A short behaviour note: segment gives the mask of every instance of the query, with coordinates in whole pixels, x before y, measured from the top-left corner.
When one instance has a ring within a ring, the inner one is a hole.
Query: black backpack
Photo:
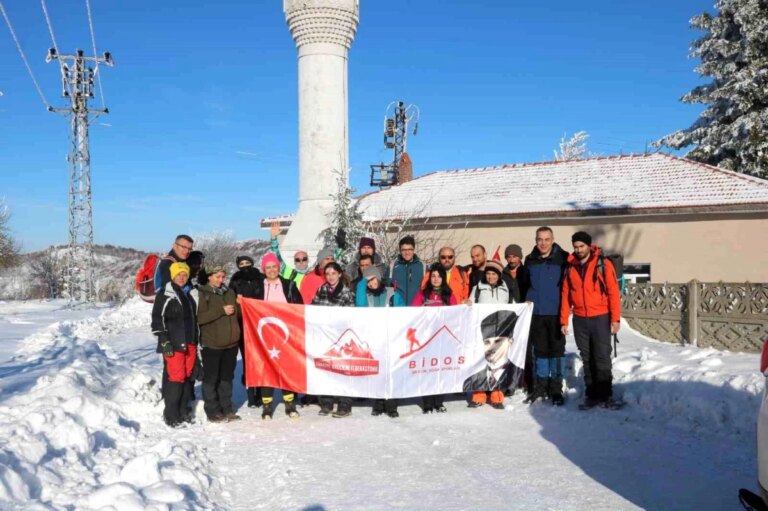
[[[600,287],[602,294],[607,294],[607,290],[605,288],[605,278],[606,274],[605,267],[605,260],[608,259],[611,263],[614,269],[618,283],[621,282],[623,277],[623,254],[609,254],[605,255],[601,253],[598,257],[594,272],[593,273],[593,282],[599,282]],[[569,286],[573,287],[570,278],[570,270],[573,266],[569,261],[564,267],[565,276],[568,280]],[[602,277],[602,280],[598,278],[598,271]]]

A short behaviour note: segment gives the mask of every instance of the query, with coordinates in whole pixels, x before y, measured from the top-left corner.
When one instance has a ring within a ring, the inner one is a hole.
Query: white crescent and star
[[[269,325],[274,325],[282,331],[284,336],[281,345],[284,345],[287,341],[289,337],[289,331],[287,326],[281,319],[274,317],[265,317],[260,319],[257,325],[257,334],[262,341],[266,346],[266,342],[262,333],[264,328]],[[279,359],[280,351],[275,344],[267,350],[270,356],[270,359]]]

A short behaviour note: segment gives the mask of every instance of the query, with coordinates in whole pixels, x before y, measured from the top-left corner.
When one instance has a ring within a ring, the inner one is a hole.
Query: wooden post
[[[699,297],[698,282],[695,278],[687,284],[688,306],[687,316],[688,336],[688,343],[693,346],[698,346],[698,338],[699,334],[698,321],[698,313]]]

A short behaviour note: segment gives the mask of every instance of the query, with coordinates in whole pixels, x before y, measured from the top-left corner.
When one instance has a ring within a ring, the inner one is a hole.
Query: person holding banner
[[[198,288],[198,314],[197,319],[200,327],[203,367],[203,390],[204,408],[209,421],[214,422],[225,422],[240,420],[240,416],[234,413],[232,399],[232,385],[237,358],[240,329],[237,318],[237,298],[235,292],[224,285],[225,271],[222,266],[215,266],[210,270],[208,283]]]
[[[294,281],[286,279],[280,276],[280,262],[274,253],[267,253],[262,257],[261,266],[265,276],[262,294],[264,301],[280,303],[303,304],[303,299]],[[262,420],[271,420],[274,412],[273,401],[274,389],[269,387],[261,387],[261,399],[263,403]],[[285,413],[290,418],[299,418],[299,414],[296,408],[295,393],[291,391],[283,389],[283,400],[285,404]]]
[[[380,269],[376,266],[364,268],[361,281],[358,283],[355,294],[357,307],[376,307],[403,306],[402,299],[399,295],[395,294],[393,289],[384,285]],[[396,418],[400,416],[397,410],[397,400],[393,399],[375,399],[372,411],[372,416],[379,416],[385,413],[391,418]]]
[[[399,242],[399,254],[396,259],[392,262],[390,270],[390,280],[396,294],[400,295],[402,301],[406,304],[410,304],[416,295],[420,293],[421,288],[420,284],[424,275],[424,264],[415,253],[415,240],[413,236],[406,235]]]
[[[434,263],[429,269],[429,285],[415,295],[412,306],[447,306],[458,305],[458,301],[448,284],[445,270],[440,263]],[[424,414],[434,412],[443,413],[447,411],[444,405],[444,395],[440,395],[422,396],[422,409]]]
[[[236,258],[236,264],[238,269],[230,279],[229,286],[236,294],[238,303],[243,298],[263,299],[263,283],[264,277],[260,271],[254,267],[254,262],[252,258],[245,255],[241,255]],[[245,383],[246,379],[246,366],[247,368],[244,339],[244,332],[241,311],[238,309],[238,321],[241,328],[241,333],[239,341],[239,348],[243,364],[242,379],[242,383],[246,388],[248,407],[252,408],[261,407],[262,403],[260,389],[256,387],[247,387]]]
[[[320,286],[312,301],[312,305],[343,307],[355,307],[355,296],[353,291],[345,284],[343,271],[340,265],[333,260],[324,264],[325,283]],[[318,415],[325,416],[331,414],[336,418],[343,418],[351,416],[352,398],[343,396],[320,396],[319,400],[321,409]],[[338,400],[338,410],[333,411],[334,400]]]

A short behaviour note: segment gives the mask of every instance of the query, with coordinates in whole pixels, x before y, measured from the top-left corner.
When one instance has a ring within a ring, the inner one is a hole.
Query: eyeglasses
[[[401,247],[400,252],[412,252],[416,249],[412,248],[402,248]]]
[[[439,256],[441,260],[450,260],[454,259],[454,255],[441,255]]]
[[[294,258],[294,262],[298,263],[301,262],[306,262],[308,261],[308,257],[305,257],[301,258]]]
[[[183,245],[179,243],[174,243],[174,245],[180,248],[190,251],[193,249],[193,246],[189,246]]]

